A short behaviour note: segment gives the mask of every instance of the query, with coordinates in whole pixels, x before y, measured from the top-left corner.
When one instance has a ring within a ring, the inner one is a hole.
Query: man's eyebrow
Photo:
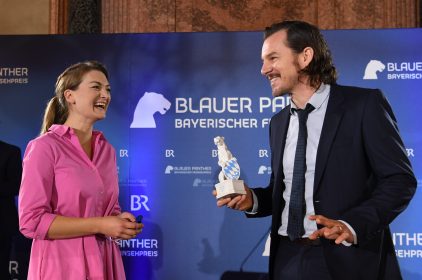
[[[272,52],[271,52],[267,54],[266,53],[263,57],[262,55],[262,59],[270,57],[276,54],[278,54],[274,51]]]
[[[271,56],[276,54],[276,52],[274,51],[271,52],[265,55],[265,57]]]

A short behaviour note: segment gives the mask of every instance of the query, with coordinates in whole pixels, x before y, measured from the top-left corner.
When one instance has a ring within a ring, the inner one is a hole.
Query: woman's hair
[[[264,40],[280,30],[285,30],[287,35],[287,40],[286,45],[296,53],[300,53],[307,47],[311,47],[314,51],[314,55],[312,60],[309,65],[300,71],[300,73],[309,76],[311,86],[317,87],[321,82],[327,84],[335,84],[337,79],[337,72],[332,60],[330,51],[322,35],[317,27],[306,22],[300,21],[285,21],[276,23],[265,29],[264,34]]]
[[[82,81],[85,74],[91,71],[96,70],[102,72],[108,80],[108,73],[104,65],[96,61],[86,61],[84,62],[76,63],[67,68],[63,73],[58,76],[55,86],[55,96],[49,101],[45,110],[42,127],[41,128],[41,134],[45,134],[53,124],[63,124],[67,120],[69,111],[68,110],[68,105],[64,96],[64,92],[69,89],[72,90],[76,90]]]

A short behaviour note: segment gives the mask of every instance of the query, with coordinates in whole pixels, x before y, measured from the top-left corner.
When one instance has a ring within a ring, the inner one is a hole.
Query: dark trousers
[[[1,241],[0,248],[0,279],[11,279],[11,277],[9,273],[9,268],[10,256],[12,244],[12,237],[8,235],[0,235],[0,243]]]
[[[290,241],[287,237],[282,237],[279,244],[275,261],[274,272],[274,280],[306,280],[310,279],[315,280],[332,280],[327,267],[323,253],[323,249],[321,245],[310,245],[302,244]]]

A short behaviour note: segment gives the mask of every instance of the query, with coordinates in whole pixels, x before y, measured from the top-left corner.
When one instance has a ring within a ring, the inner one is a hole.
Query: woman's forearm
[[[53,221],[50,226],[47,234],[49,239],[62,239],[78,237],[97,234],[101,233],[101,224],[103,217],[95,217],[85,218],[73,217],[57,216]]]

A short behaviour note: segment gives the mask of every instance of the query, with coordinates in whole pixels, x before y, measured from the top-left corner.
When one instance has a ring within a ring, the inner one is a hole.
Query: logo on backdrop
[[[378,60],[370,60],[365,69],[365,71],[363,79],[369,80],[373,80],[378,79],[377,72],[383,72],[386,66],[380,61]]]
[[[154,92],[145,92],[143,96],[139,100],[134,112],[133,116],[133,120],[129,128],[156,128],[156,123],[154,117],[154,113],[158,112],[163,115],[168,111],[171,106],[171,104],[162,94]]]
[[[396,256],[399,258],[418,258],[418,259],[422,258],[422,233],[418,232],[396,232],[392,234],[394,246],[395,246]]]
[[[363,78],[365,80],[377,80],[380,73],[386,69],[386,76],[388,80],[407,80],[422,79],[422,62],[388,62],[384,63],[378,60],[370,60],[365,69],[365,72]],[[382,76],[386,77],[384,74]]]
[[[415,152],[413,148],[406,148],[407,156],[410,157],[415,157]]]
[[[268,166],[262,165],[260,166],[259,166],[258,170],[258,174],[262,175],[265,174],[271,174],[271,166]]]
[[[14,261],[10,260],[9,263],[9,274],[11,274],[12,278],[9,279],[18,279],[19,273],[20,263],[18,261]],[[22,265],[22,263],[20,264]],[[22,268],[22,266],[20,267]],[[22,274],[22,271],[21,272]]]
[[[232,96],[228,97],[203,97],[199,98],[185,97],[179,97],[175,98],[174,107],[174,111],[177,116],[182,116],[174,119],[174,127],[180,129],[202,128],[206,129],[213,128],[227,128],[231,129],[250,128],[264,128],[270,124],[270,118],[261,115],[256,118],[250,116],[255,112],[260,114],[265,113],[274,113],[290,104],[290,98],[285,96],[273,98],[265,97],[260,97],[255,100],[249,97],[237,97]],[[186,117],[183,115],[189,115]]]
[[[130,210],[133,211],[137,211],[144,210],[149,212],[150,210],[150,208],[148,204],[149,198],[148,196],[144,195],[139,195],[134,194],[130,195]]]
[[[170,165],[168,165],[165,170],[165,174],[171,174],[174,169],[174,167]]]
[[[215,181],[211,179],[205,178],[201,178],[195,177],[197,178],[194,178],[192,186],[195,187],[205,187],[209,188],[214,187],[215,183]]]
[[[121,179],[123,180],[119,180],[119,186],[122,187],[128,187],[132,188],[137,187],[143,187],[143,188],[148,186],[148,180],[146,179]]]
[[[0,84],[26,84],[28,83],[29,69],[26,67],[1,67],[0,65]]]
[[[120,247],[122,256],[131,257],[158,257],[160,249],[159,246],[159,242],[157,239],[137,238],[132,238],[134,239],[122,240],[117,241]]]
[[[165,169],[165,174],[211,174],[212,168],[209,166],[177,166],[167,165]]]

